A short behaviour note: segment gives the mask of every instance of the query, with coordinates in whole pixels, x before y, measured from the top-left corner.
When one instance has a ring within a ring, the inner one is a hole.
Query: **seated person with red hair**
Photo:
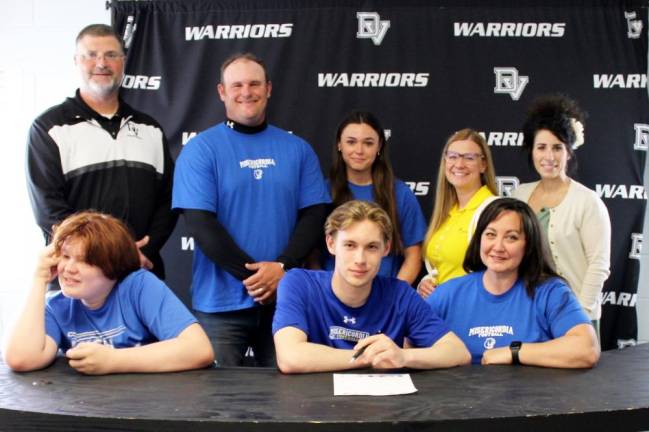
[[[81,212],[68,217],[55,230],[52,243],[41,252],[25,307],[7,341],[3,354],[5,362],[12,370],[29,371],[47,367],[55,358],[59,348],[64,352],[71,366],[81,373],[95,375],[125,372],[168,372],[206,367],[213,362],[214,354],[209,339],[195,318],[166,285],[151,273],[140,268],[138,249],[133,238],[123,223],[111,216],[93,212]],[[47,285],[57,275],[62,291],[46,300]]]

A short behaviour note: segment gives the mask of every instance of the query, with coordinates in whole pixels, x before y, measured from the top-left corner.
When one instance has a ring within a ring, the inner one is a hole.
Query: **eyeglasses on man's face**
[[[108,62],[115,62],[122,59],[125,56],[122,53],[114,51],[109,51],[104,53],[100,53],[93,51],[89,51],[84,53],[78,54],[82,61],[89,62],[96,62],[102,59]]]

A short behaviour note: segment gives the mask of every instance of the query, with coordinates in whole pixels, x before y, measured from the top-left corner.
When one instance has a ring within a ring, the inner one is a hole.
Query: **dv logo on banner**
[[[639,39],[642,34],[643,22],[639,19],[637,19],[637,15],[635,11],[631,12],[626,12],[625,10],[624,15],[627,22],[628,31],[627,34],[628,38],[633,39]]]
[[[361,39],[366,38],[370,38],[376,46],[379,46],[382,42],[390,26],[390,20],[381,20],[379,14],[376,12],[357,12],[358,25],[357,38]]]
[[[494,72],[496,76],[496,85],[494,89],[494,93],[499,94],[509,94],[514,101],[518,101],[529,81],[529,77],[520,75],[519,74],[517,69],[513,67],[495,67]]]

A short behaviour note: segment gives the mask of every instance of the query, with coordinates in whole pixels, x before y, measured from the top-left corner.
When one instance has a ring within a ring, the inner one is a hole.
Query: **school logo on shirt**
[[[477,336],[481,338],[496,337],[501,337],[507,334],[510,335],[514,335],[512,326],[506,325],[498,325],[494,326],[483,326],[473,327],[469,329],[468,336]]]
[[[491,349],[495,346],[496,342],[495,338],[491,337],[488,338],[484,340],[484,348],[487,349]]]
[[[256,180],[261,180],[263,176],[264,172],[263,170],[268,168],[272,166],[276,166],[276,161],[272,158],[265,158],[261,159],[248,159],[240,161],[240,168],[244,169],[247,168],[252,170],[253,178]]]
[[[129,122],[130,123],[127,123],[128,134],[126,135],[140,139],[142,138],[139,135],[139,128],[135,125],[133,123]]]
[[[350,329],[338,326],[330,326],[330,330],[329,335],[330,340],[344,340],[353,342],[357,342],[371,335],[367,332],[358,330]]]
[[[78,333],[73,331],[68,332],[67,336],[70,341],[71,346],[74,347],[81,343],[97,343],[110,346],[114,346],[113,339],[125,333],[126,327],[122,325],[119,327],[101,332],[96,330]]]

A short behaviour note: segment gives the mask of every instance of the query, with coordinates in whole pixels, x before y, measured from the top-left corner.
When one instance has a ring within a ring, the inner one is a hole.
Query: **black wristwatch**
[[[521,364],[519,358],[519,352],[522,345],[522,342],[518,341],[512,341],[509,346],[511,352],[512,358],[512,365],[519,365]]]

